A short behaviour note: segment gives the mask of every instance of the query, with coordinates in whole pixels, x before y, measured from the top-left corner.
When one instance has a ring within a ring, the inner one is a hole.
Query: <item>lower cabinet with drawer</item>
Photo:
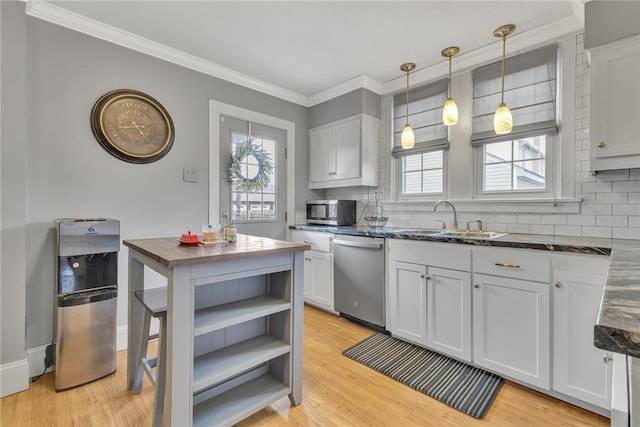
[[[387,289],[387,326],[392,335],[421,345],[462,360],[471,361],[471,249],[462,245],[406,241],[391,239],[387,241],[387,256],[389,261]]]
[[[333,236],[331,233],[313,232],[298,230],[292,230],[290,240],[297,243],[305,243],[311,245],[311,250],[304,252],[304,300],[309,303],[315,306],[332,311],[334,307],[333,282],[333,261],[332,242]]]
[[[551,267],[549,255],[538,251],[495,248],[479,248],[473,251],[474,270],[473,283],[473,360],[478,365],[547,390],[550,388],[550,301],[549,284]]]

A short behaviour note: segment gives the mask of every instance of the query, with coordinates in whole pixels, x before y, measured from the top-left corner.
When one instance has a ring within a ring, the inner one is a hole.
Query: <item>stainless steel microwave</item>
[[[355,224],[356,220],[356,200],[310,200],[306,202],[307,213],[306,216],[307,223],[314,224],[332,225],[339,226],[346,226]]]

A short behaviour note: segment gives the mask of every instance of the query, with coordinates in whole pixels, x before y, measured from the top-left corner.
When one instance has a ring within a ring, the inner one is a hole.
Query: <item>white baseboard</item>
[[[29,367],[29,378],[42,374],[44,369],[44,362],[46,355],[46,349],[50,344],[46,344],[38,347],[27,349],[26,354],[27,360]],[[46,370],[47,373],[53,370],[53,365]]]
[[[0,366],[0,398],[28,389],[29,381],[29,365],[26,359],[8,363]]]
[[[117,352],[118,351],[126,350],[128,345],[128,325],[127,325],[117,327],[116,348]],[[150,327],[150,335],[158,334],[159,330],[159,321],[156,319],[152,319]]]

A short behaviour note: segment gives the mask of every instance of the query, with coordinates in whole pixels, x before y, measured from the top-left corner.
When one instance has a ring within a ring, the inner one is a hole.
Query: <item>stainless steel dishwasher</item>
[[[384,246],[384,238],[378,238],[341,235],[335,235],[334,240],[334,309],[346,318],[360,322],[375,329],[383,329],[385,325]]]

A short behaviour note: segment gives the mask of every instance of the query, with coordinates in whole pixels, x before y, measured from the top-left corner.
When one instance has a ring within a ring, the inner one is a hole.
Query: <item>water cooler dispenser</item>
[[[55,309],[56,320],[55,343],[55,390],[60,391],[87,383],[115,372],[116,366],[117,264],[117,259],[120,246],[120,225],[118,220],[108,219],[76,219],[56,219],[54,223],[55,231],[55,284],[56,288]]]

